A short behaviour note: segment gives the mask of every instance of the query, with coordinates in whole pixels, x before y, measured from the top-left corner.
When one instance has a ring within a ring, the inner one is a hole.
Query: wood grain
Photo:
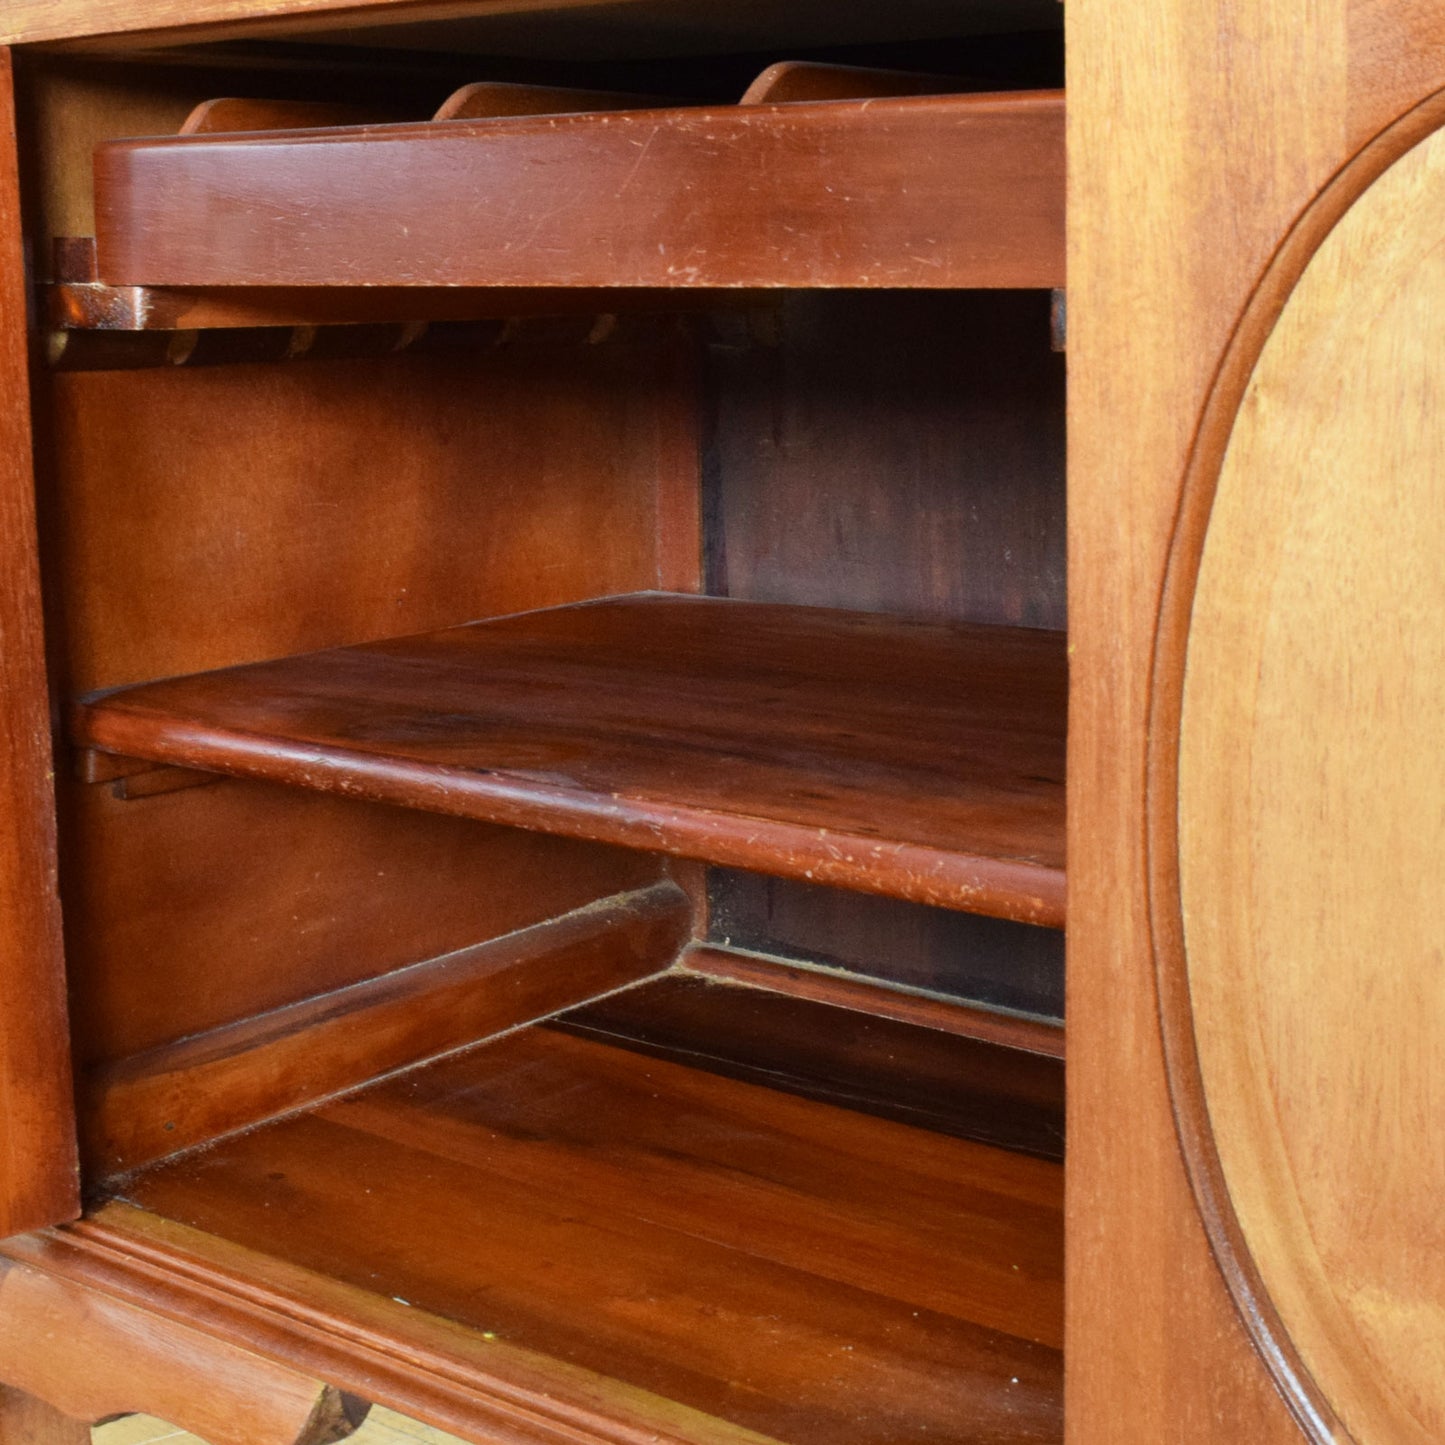
[[[220,1146],[200,1167],[180,1163],[149,1172],[129,1186],[128,1196],[245,1247],[405,1302],[389,1313],[436,1312],[493,1334],[500,1344],[562,1359],[794,1445],[896,1441],[899,1431],[927,1429],[964,1442],[1058,1440],[1057,1351],[1032,1341],[1058,1338],[1058,1167],[852,1113],[545,1030],[530,1030],[414,1077]],[[430,1180],[424,1208],[409,1178],[417,1170]]]
[[[439,108],[433,119],[443,121],[641,109],[655,103],[648,97],[635,93],[496,81],[478,81],[459,88]]]
[[[1069,1091],[1070,1182],[1069,1445],[1155,1445],[1162,1440],[1271,1444],[1330,1438],[1278,1356],[1266,1362],[1232,1304],[1199,1216],[1170,1103],[1149,917],[1146,833],[1151,678],[1159,605],[1181,487],[1201,414],[1230,336],[1256,285],[1295,220],[1349,155],[1345,3],[1331,0],[1309,17],[1269,0],[1194,5],[1170,0],[1143,13],[1100,4],[1067,9],[1070,104],[1070,629],[1072,665],[1070,784]]]
[[[1025,93],[527,118],[254,136],[118,142],[99,147],[95,159],[97,242],[101,279],[112,285],[377,285],[697,287],[1052,287],[1063,283],[1063,99],[1057,92]]]
[[[869,67],[800,61],[780,61],[766,68],[743,94],[739,104],[748,105],[872,98],[886,96],[944,94],[966,88],[964,82],[948,76]]]
[[[1061,1022],[996,1011],[851,976],[836,969],[813,966],[789,966],[789,960],[700,943],[687,949],[678,962],[679,971],[728,981],[976,1039],[1003,1047],[1061,1060],[1065,1057],[1065,1033]]]
[[[133,756],[771,871],[1014,919],[1058,924],[1064,910],[1060,806],[1066,672],[1063,637],[1042,631],[919,624],[872,616],[660,594],[614,600],[109,693],[77,708],[73,721],[77,742]]]
[[[687,935],[691,917],[684,894],[668,883],[620,896],[440,958],[420,963],[123,1060],[87,1076],[82,1110],[85,1158],[91,1171],[109,1175],[127,1171],[427,1061],[658,973],[673,961]]]
[[[20,1262],[7,1261],[0,1276],[0,1376],[21,1390],[56,1406],[63,1414],[88,1423],[138,1408],[158,1413],[216,1445],[329,1445],[350,1435],[365,1416],[365,1404],[235,1344],[221,1341],[98,1291],[89,1291]],[[84,1370],[73,1369],[76,1353],[86,1361]],[[60,1445],[41,1436],[33,1445]]]
[[[1057,1052],[1017,1048],[996,1041],[985,1026],[969,1032],[972,1011],[960,1008],[953,1027],[938,1027],[932,1018],[892,1019],[857,992],[818,996],[790,986],[785,970],[776,969],[771,979],[756,970],[740,981],[716,968],[704,973],[680,971],[561,1015],[551,1026],[721,1074],[950,1135],[1054,1160],[1064,1156],[1063,1098],[1064,1072]]]
[[[65,1416],[44,1401],[15,1389],[0,1387],[0,1445],[91,1445],[90,1424]]]
[[[34,505],[25,289],[11,56],[0,48],[0,1236],[73,1217],[79,1207],[59,908],[55,890],[56,845],[49,707],[44,661]]]
[[[1244,397],[1215,495],[1193,602],[1179,754],[1179,878],[1200,1064],[1220,1163],[1253,1260],[1295,1346],[1355,1439],[1427,1443],[1445,1432],[1445,1243],[1436,1202],[1445,1154],[1428,1122],[1445,1110],[1445,997],[1434,983],[1441,943],[1435,894],[1445,857],[1440,721],[1445,715],[1445,588],[1438,562],[1445,549],[1445,433],[1436,355],[1445,337],[1439,233],[1445,214],[1445,138],[1424,140],[1369,188],[1325,239],[1280,315]]]

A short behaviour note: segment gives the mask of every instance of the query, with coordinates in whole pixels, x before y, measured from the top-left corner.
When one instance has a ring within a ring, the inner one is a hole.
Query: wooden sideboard
[[[8,0],[0,48],[0,1445],[77,1445],[95,1420],[145,1410],[219,1445],[311,1445],[346,1437],[377,1401],[479,1442],[707,1445],[1426,1444],[1445,1436],[1441,907],[1444,548],[1445,19],[1422,0],[898,1],[891,5],[640,0]]]

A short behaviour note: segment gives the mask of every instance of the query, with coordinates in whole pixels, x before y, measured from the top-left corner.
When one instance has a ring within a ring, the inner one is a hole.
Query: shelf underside
[[[909,622],[882,616],[663,594],[641,594],[138,686],[99,696],[75,709],[77,743],[132,758],[254,778],[652,850],[1028,922],[1062,926],[1064,910],[1064,766],[1067,690],[1064,635],[1028,629]]]
[[[619,111],[225,134],[112,142],[98,147],[95,163],[98,279],[111,287],[489,287],[524,288],[1057,287],[1064,281],[1064,103],[1061,91]]]
[[[525,1382],[557,1410],[580,1406],[645,1428],[600,1437],[722,1443],[763,1438],[798,1445],[889,1445],[928,1440],[992,1444],[1061,1440],[1062,1166],[858,1114],[541,1026],[136,1176],[121,1191],[127,1202],[286,1266],[366,1292],[372,1338],[393,1332],[399,1347],[428,1315],[469,1329],[476,1369],[514,1397]]]

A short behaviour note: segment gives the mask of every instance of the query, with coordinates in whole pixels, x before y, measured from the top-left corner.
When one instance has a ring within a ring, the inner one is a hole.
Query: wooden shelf
[[[389,1401],[488,1439],[509,1418],[497,1438],[686,1442],[711,1445],[895,1445],[907,1439],[1000,1445],[1061,1440],[1062,1167],[691,1068],[540,1026],[131,1178],[120,1197],[147,1212],[133,1226],[151,1242],[179,1224],[214,1263],[247,1251],[238,1274],[289,1296],[276,1311],[315,1332],[337,1315],[365,1322],[370,1349],[412,1360],[412,1390]],[[425,1367],[440,1337],[452,1353],[448,1379],[427,1387]],[[100,1220],[124,1228],[128,1211],[111,1206]],[[461,1413],[446,1408],[464,1389],[474,1403]],[[519,1436],[514,1424],[529,1403],[533,1424]],[[538,1429],[538,1409],[569,1430]]]
[[[727,289],[790,287],[1058,287],[1064,281],[1064,107],[1062,91],[782,103],[523,116],[131,140],[101,145],[95,163],[99,280],[109,287],[382,287]]]
[[[95,696],[76,708],[73,734],[80,745],[161,764],[221,772],[675,854],[1017,920],[1062,926],[1064,911],[1064,765],[1068,662],[1063,634],[1023,629],[910,622],[882,616],[664,594],[640,594],[149,684]]]

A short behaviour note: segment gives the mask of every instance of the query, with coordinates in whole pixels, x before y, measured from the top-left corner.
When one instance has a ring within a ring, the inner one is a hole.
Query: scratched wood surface
[[[654,594],[540,612],[409,638],[172,680],[97,696],[74,711],[76,741],[114,752],[610,842],[651,848],[1015,919],[1058,924],[1063,914],[1062,776],[1067,668],[1063,635],[1039,630],[917,623],[867,614]]]
[[[99,278],[109,284],[171,286],[808,287],[1054,287],[1064,282],[1063,97],[1058,91],[643,111],[106,143],[94,155]]]

